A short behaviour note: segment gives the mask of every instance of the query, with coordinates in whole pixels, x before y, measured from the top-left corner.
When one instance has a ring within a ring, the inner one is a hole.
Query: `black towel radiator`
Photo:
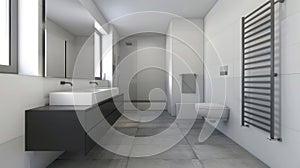
[[[272,0],[269,0],[261,6],[248,15],[242,18],[242,126],[248,127],[252,126],[271,134],[270,135],[270,140],[277,140],[281,141],[281,139],[275,137],[275,105],[274,103],[275,95],[274,91],[275,87],[275,78],[277,75],[275,72],[275,4],[284,2],[281,0],[276,1]]]

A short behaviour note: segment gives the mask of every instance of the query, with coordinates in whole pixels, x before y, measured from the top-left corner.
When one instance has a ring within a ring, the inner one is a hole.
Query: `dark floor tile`
[[[137,132],[138,128],[124,128],[120,127],[115,129],[118,131],[119,131],[119,132],[129,136],[135,136]]]
[[[115,153],[98,146],[94,148],[86,155],[82,153],[72,152],[66,152],[48,167],[51,168],[268,168],[268,167],[230,139],[215,129],[205,142],[200,143],[198,139],[201,130],[211,126],[204,124],[204,120],[176,120],[166,112],[160,113],[158,117],[155,112],[140,114],[128,111],[127,115],[136,119],[144,117],[145,120],[153,118],[151,122],[143,122],[135,121],[123,116],[116,122],[114,126],[116,130],[127,135],[136,137],[131,145],[126,143],[113,143],[115,141],[123,141],[123,139],[117,139],[111,138],[107,139],[113,144],[106,146],[113,151],[124,154],[124,156]],[[157,152],[166,144],[174,143],[173,148],[161,153]],[[172,126],[171,130],[163,137],[155,137],[152,135],[158,135]],[[146,152],[149,152],[148,157],[140,158],[130,158],[129,156],[139,157]],[[180,135],[183,139],[175,145],[174,141]],[[142,141],[137,137],[149,137],[153,137]],[[151,155],[151,153],[156,153],[156,155]]]

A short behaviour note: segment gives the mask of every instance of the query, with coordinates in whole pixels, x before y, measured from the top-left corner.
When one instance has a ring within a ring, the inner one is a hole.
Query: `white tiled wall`
[[[268,134],[254,128],[245,128],[241,127],[241,35],[241,17],[247,14],[266,1],[264,0],[219,0],[216,5],[205,18],[205,31],[206,35],[205,46],[205,64],[206,68],[205,87],[205,97],[206,101],[213,101],[217,103],[224,103],[231,108],[230,121],[226,124],[220,123],[219,129],[234,140],[267,164],[272,168],[284,168],[282,167],[296,168],[300,168],[300,162],[299,158],[300,154],[300,111],[299,113],[300,105],[298,97],[300,94],[300,0],[287,0],[280,6],[281,24],[281,72],[279,72],[281,81],[281,96],[282,134],[283,142],[272,142],[267,140]],[[219,69],[221,65],[229,65],[229,76],[225,78],[219,76]]]

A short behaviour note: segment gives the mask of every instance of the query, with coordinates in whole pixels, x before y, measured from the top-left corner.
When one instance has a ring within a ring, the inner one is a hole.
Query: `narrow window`
[[[0,56],[0,72],[7,73],[17,73],[17,20],[17,0],[1,0],[0,3]]]
[[[0,65],[5,66],[9,66],[10,64],[10,52],[9,54],[10,42],[10,7],[9,0],[1,0],[0,3],[0,43],[0,53],[1,51],[0,58]]]
[[[94,41],[95,47],[94,45],[95,49],[95,57],[94,61],[95,65],[94,64],[95,70],[94,69],[95,74],[94,75],[96,80],[102,80],[102,46],[101,48],[102,44],[102,37],[100,33],[96,32],[95,31],[94,37],[95,37]]]

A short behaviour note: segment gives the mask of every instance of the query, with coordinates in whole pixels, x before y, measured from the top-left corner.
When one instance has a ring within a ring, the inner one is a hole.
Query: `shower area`
[[[134,35],[125,38],[119,41],[120,51],[119,59],[115,74],[118,78],[118,86],[120,90],[125,96],[125,111],[133,111],[137,110],[146,111],[164,111],[166,107],[166,89],[165,78],[166,74],[165,65],[165,45],[166,38],[164,34],[154,33],[142,33]]]

